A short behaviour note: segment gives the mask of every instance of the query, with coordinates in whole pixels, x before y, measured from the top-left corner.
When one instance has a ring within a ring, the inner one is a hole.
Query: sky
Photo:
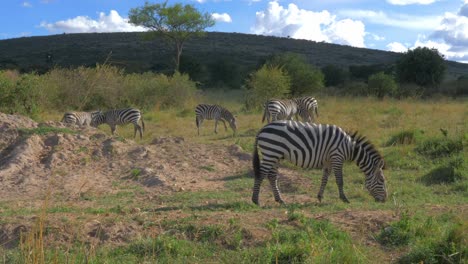
[[[468,0],[181,0],[175,1],[169,0],[168,5],[178,3],[194,5],[201,13],[210,13],[217,23],[206,31],[231,32],[275,36],[326,42],[357,47],[402,52],[419,47],[435,48],[449,60],[468,63]],[[0,39],[49,35],[67,33],[102,32],[119,32],[142,31],[147,29],[128,23],[129,9],[143,6],[146,0],[1,0],[0,11]],[[164,0],[150,0],[149,3],[162,3]]]

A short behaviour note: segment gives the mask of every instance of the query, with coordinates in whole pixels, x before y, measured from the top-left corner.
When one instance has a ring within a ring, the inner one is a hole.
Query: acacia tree
[[[150,4],[147,1],[143,7],[132,8],[129,13],[129,20],[132,24],[145,27],[152,33],[157,33],[152,36],[161,35],[167,39],[175,45],[176,52],[175,63],[175,71],[179,71],[180,59],[185,42],[191,37],[196,36],[202,36],[206,28],[211,27],[216,23],[209,13],[201,13],[191,4],[184,5],[177,3],[172,6],[168,6],[166,1],[161,4]]]

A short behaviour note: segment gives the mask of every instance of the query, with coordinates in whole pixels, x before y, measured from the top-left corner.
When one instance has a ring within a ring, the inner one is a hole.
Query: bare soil
[[[63,124],[56,122],[37,123],[26,117],[0,113],[0,206],[0,235],[0,245],[8,249],[17,246],[20,233],[32,230],[43,220],[48,228],[44,239],[52,244],[72,244],[77,241],[99,244],[120,244],[166,232],[160,225],[163,221],[180,219],[189,216],[179,208],[167,208],[159,201],[158,196],[181,192],[210,191],[223,191],[225,187],[223,179],[251,171],[251,156],[236,145],[206,144],[193,143],[179,137],[156,138],[149,144],[141,145],[132,140],[109,136],[93,128],[71,128],[78,133],[55,133],[25,135],[19,128],[29,129],[42,127],[65,128]],[[310,216],[319,219],[328,219],[351,234],[357,240],[372,246],[379,247],[372,235],[397,217],[390,211],[347,211],[335,213],[321,213]],[[263,225],[268,217],[286,219],[285,210],[262,211],[262,217],[258,217],[258,212],[237,213],[227,210],[201,213],[197,219],[200,224],[227,224],[227,219],[238,218],[246,233],[246,245],[253,245],[270,237],[270,231]],[[114,213],[78,214],[79,209],[96,206],[87,196],[99,197],[119,193],[123,186],[136,186],[145,192],[135,192],[132,203],[121,205],[122,210]],[[311,184],[294,170],[282,169],[282,187],[285,192],[294,192],[294,186]],[[296,195],[293,202],[304,203],[314,203],[313,195]],[[41,215],[39,209],[44,208],[57,208],[57,213]],[[157,224],[144,225],[149,221]],[[270,190],[267,197],[272,200]],[[224,201],[209,201],[213,203]]]

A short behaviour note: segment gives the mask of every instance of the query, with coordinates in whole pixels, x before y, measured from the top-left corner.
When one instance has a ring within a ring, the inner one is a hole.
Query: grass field
[[[336,185],[331,181],[325,192],[325,201],[320,204],[314,201],[320,183],[321,171],[296,169],[291,164],[283,163],[283,168],[294,168],[304,179],[307,184],[294,183],[283,192],[287,206],[276,205],[270,189],[264,183],[260,197],[263,207],[257,207],[250,202],[253,180],[247,175],[251,167],[246,167],[244,174],[223,178],[223,190],[211,191],[181,192],[159,196],[157,201],[165,206],[153,211],[154,201],[145,200],[146,192],[136,186],[116,182],[121,192],[85,198],[93,202],[93,207],[78,208],[68,203],[50,204],[44,208],[16,208],[9,203],[0,203],[0,212],[4,217],[39,215],[49,219],[60,218],[71,229],[78,228],[80,220],[95,218],[102,222],[137,223],[147,231],[140,239],[115,246],[105,245],[97,247],[81,242],[71,242],[64,246],[52,246],[42,239],[42,232],[48,232],[46,223],[39,221],[36,236],[28,236],[16,249],[0,249],[0,263],[392,263],[468,263],[468,172],[467,156],[468,128],[468,104],[466,100],[433,99],[429,100],[379,100],[371,98],[318,97],[320,123],[336,124],[348,130],[357,130],[375,144],[386,160],[386,175],[389,198],[385,204],[375,203],[363,186],[364,177],[355,164],[346,164],[344,171],[344,187],[351,204],[344,204],[339,199]],[[232,137],[232,131],[225,132],[221,124],[218,135],[213,133],[214,121],[204,121],[201,136],[197,136],[193,109],[176,109],[143,113],[146,124],[145,137],[137,143],[144,145],[159,137],[177,136],[189,141],[206,144],[238,145],[250,153],[256,132],[261,126],[261,112],[244,112],[240,92],[231,92],[206,94],[205,103],[220,103],[237,114],[239,130],[236,137]],[[133,137],[133,126],[118,128],[119,135],[126,138]],[[61,113],[49,113],[41,115],[40,120],[60,120]],[[135,206],[145,213],[137,216],[127,213]],[[109,126],[100,126],[102,130],[110,134]]]

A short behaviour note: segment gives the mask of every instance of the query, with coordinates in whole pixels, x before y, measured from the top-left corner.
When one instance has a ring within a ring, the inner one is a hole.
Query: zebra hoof
[[[317,198],[320,204],[322,202],[323,196],[321,195],[317,195]]]
[[[346,203],[350,203],[348,199],[344,196],[339,198],[341,199],[341,200]]]

